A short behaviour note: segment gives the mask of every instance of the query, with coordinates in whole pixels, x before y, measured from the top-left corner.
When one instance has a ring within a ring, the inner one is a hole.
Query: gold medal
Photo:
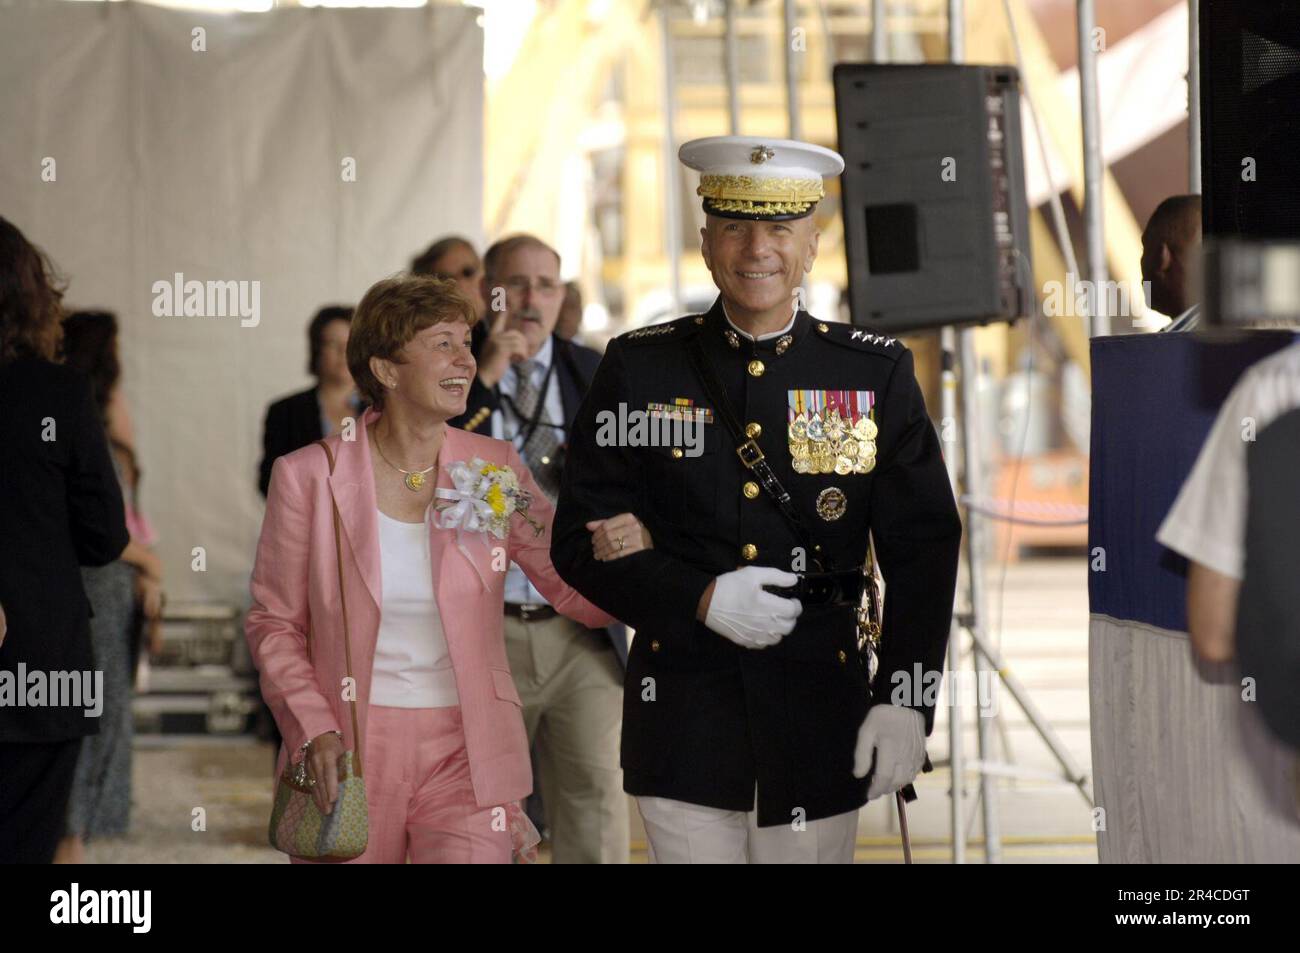
[[[404,481],[407,488],[414,492],[418,492],[423,486],[425,482],[424,474],[420,472],[410,472],[406,474]]]
[[[868,417],[862,417],[857,420],[853,427],[855,433],[860,440],[874,440],[877,435],[878,431],[877,425]]]
[[[792,467],[795,473],[806,474],[811,471],[811,460],[807,457],[795,457],[792,461]]]
[[[838,475],[842,476],[851,474],[853,472],[854,462],[846,456],[841,455],[836,458],[834,466],[834,472]]]
[[[791,441],[804,441],[808,438],[807,419],[804,413],[799,413],[789,425],[788,430]]]
[[[854,463],[853,472],[859,474],[869,473],[874,468],[875,462],[875,454],[868,456],[862,456]]]
[[[840,455],[848,457],[850,460],[855,459],[859,456],[860,450],[860,443],[849,433],[841,442],[839,450]]]

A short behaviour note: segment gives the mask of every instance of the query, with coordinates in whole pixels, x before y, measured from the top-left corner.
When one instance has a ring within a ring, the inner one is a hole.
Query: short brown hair
[[[380,280],[365,293],[353,316],[347,348],[347,361],[350,372],[361,394],[375,409],[382,409],[386,390],[370,369],[370,358],[377,357],[399,363],[399,352],[420,332],[437,324],[450,321],[464,321],[470,328],[477,322],[477,316],[473,306],[459,291],[454,281],[403,273]]]

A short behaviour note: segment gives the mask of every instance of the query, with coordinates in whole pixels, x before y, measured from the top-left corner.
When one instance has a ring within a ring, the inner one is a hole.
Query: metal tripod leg
[[[949,761],[950,773],[950,822],[952,845],[952,862],[957,865],[965,862],[966,837],[963,807],[964,761],[962,738],[962,718],[960,705],[954,695],[948,710]],[[958,487],[956,435],[948,423],[956,419],[956,357],[955,330],[949,326],[940,330],[942,361],[941,390],[941,437],[946,468],[955,494]],[[955,677],[960,668],[960,631],[955,604],[950,628],[947,651],[949,677]]]
[[[961,389],[964,485],[967,495],[974,499],[984,499],[983,455],[981,451],[976,390],[977,366],[972,329],[960,331],[959,372]],[[977,646],[983,642],[982,623],[987,613],[983,566],[985,522],[980,514],[968,508],[965,538],[972,641]],[[986,863],[1001,863],[1001,842],[996,778],[985,772],[980,772],[982,814]],[[980,762],[992,761],[993,725],[977,702],[976,711],[977,740]],[[977,693],[993,682],[986,657],[977,652],[974,657]]]

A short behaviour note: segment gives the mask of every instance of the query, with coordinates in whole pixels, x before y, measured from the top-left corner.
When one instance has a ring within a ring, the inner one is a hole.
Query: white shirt
[[[1226,400],[1189,475],[1156,536],[1160,544],[1229,578],[1241,580],[1244,573],[1244,544],[1246,515],[1248,510],[1247,443],[1278,417],[1300,406],[1300,343],[1293,344],[1257,363],[1242,375]]]
[[[504,600],[508,603],[535,605],[548,604],[546,599],[529,581],[523,571],[515,564],[511,562],[504,584]],[[491,433],[495,439],[509,439],[517,450],[522,452],[522,435],[520,431],[524,423],[511,411],[511,405],[503,401],[491,417]],[[547,390],[543,397],[543,420],[556,424],[564,423],[564,414],[557,370],[551,372]],[[531,380],[535,388],[541,387],[554,356],[553,339],[549,336],[532,360],[535,364],[531,372]],[[511,367],[498,383],[498,392],[512,401],[516,400],[518,373],[516,365]],[[551,427],[563,444],[566,431],[561,427]]]
[[[405,523],[379,512],[382,602],[380,623],[374,658],[370,704],[402,708],[433,708],[459,705],[452,664],[435,597],[429,550],[429,523]]]

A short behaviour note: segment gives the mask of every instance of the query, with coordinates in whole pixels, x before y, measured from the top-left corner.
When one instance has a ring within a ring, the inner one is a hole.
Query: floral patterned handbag
[[[269,827],[269,839],[272,846],[292,856],[311,859],[354,859],[365,851],[368,839],[368,814],[356,701],[350,702],[353,735],[358,750],[345,752],[341,759],[338,798],[330,814],[322,814],[316,804],[306,774],[306,756],[296,764],[288,763],[278,782]],[[352,676],[350,640],[343,575],[339,512],[336,504],[332,501],[341,610],[345,640],[345,656],[349,681]],[[331,476],[334,469],[334,457],[324,441],[318,441],[327,456]],[[312,638],[309,631],[308,651],[310,659]]]

